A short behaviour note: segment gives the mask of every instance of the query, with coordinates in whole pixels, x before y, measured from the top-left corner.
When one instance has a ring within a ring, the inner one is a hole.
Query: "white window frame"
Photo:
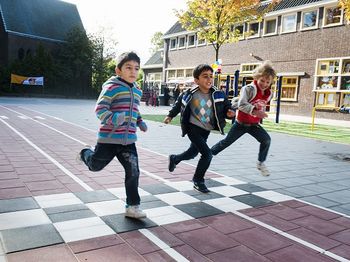
[[[179,36],[178,39],[178,49],[182,49],[186,48],[187,43],[186,38],[186,36]],[[184,39],[184,45],[182,46],[180,46],[181,39]]]
[[[270,18],[266,19],[265,17],[264,21],[263,34],[263,36],[267,36],[276,35],[277,33],[278,21],[277,17],[273,17],[275,18]],[[266,31],[267,25],[266,27],[267,22],[272,21],[274,20],[276,22],[275,27],[275,31],[272,33],[266,33]]]
[[[191,34],[187,36],[187,48],[195,47],[196,45],[196,34]],[[193,45],[189,45],[189,41],[190,37],[192,37],[193,35],[194,39]]]
[[[244,75],[251,74],[253,73],[254,69],[249,71],[243,71],[243,67],[246,66],[256,66],[255,68],[260,65],[262,64],[260,63],[242,63],[240,66],[240,74]]]
[[[203,39],[204,42],[200,44],[199,45],[199,41],[202,39],[199,39],[198,35],[196,35],[196,46],[205,46],[207,44],[205,39]]]
[[[260,37],[261,25],[262,24],[258,21],[252,21],[254,22],[249,22],[247,27],[247,31],[249,34],[250,30],[251,24],[255,24],[258,23],[258,30],[257,34],[248,36],[247,39],[256,38]]]
[[[245,29],[245,23],[241,24],[239,24],[234,26],[233,29],[233,30],[237,30],[235,29],[239,26],[242,26],[243,28],[241,37],[238,38],[238,40],[242,40],[245,39],[245,31],[246,27]]]
[[[176,36],[175,38],[171,38],[170,41],[170,45],[169,50],[176,50],[178,45],[178,42]],[[173,48],[171,44],[174,39],[175,41],[175,45]]]
[[[303,31],[316,29],[318,28],[319,20],[319,9],[308,9],[310,10],[305,10],[301,12],[301,15],[300,30]],[[304,14],[307,13],[314,12],[312,11],[316,11],[317,13],[316,18],[316,22],[314,26],[310,27],[303,27],[304,23]]]
[[[282,15],[281,20],[281,25],[280,34],[283,34],[296,32],[297,28],[297,13],[288,13],[290,14],[286,14]],[[294,26],[292,30],[284,31],[282,30],[284,30],[283,25],[283,21],[285,17],[289,17],[290,16],[294,16],[295,18],[294,22],[295,20]]]
[[[282,81],[287,78],[296,78],[296,84],[293,98],[283,98],[281,94],[281,101],[286,102],[297,102],[298,100],[298,96],[300,85],[300,78],[301,74],[285,73],[285,75],[282,74],[278,76],[282,76]],[[277,81],[274,81],[273,88],[274,86],[273,93],[273,99],[276,100],[277,100],[278,91],[277,88]],[[281,90],[283,93],[283,84],[282,82]]]
[[[329,27],[338,26],[343,24],[344,14],[344,10],[341,8],[335,5],[333,7],[333,5],[331,6],[326,6],[324,7],[323,16],[322,26],[325,27]],[[326,20],[326,10],[331,8],[340,8],[341,12],[340,22],[338,23],[329,24],[327,25],[325,24]]]

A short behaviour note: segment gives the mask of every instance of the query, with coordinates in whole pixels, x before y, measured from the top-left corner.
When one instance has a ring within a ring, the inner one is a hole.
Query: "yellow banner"
[[[17,84],[32,85],[43,85],[44,83],[44,78],[42,77],[29,77],[21,76],[13,74],[11,74],[11,83]]]

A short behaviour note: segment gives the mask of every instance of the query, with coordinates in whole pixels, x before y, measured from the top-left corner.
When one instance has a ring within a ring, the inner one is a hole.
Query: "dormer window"
[[[177,45],[177,39],[176,38],[172,38],[170,41],[170,50],[176,49]]]
[[[179,37],[178,48],[185,48],[186,42],[186,38],[184,35],[183,37]]]

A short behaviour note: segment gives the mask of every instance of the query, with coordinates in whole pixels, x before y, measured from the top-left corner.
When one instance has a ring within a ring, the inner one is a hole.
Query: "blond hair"
[[[257,67],[253,72],[253,78],[256,79],[260,78],[261,77],[266,77],[270,76],[273,78],[277,77],[276,76],[276,71],[273,69],[271,61],[267,60],[262,64]]]

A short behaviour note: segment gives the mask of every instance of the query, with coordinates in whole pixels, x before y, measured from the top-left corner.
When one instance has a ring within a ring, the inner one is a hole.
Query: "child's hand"
[[[233,118],[236,114],[234,110],[229,109],[227,112],[227,115],[226,113],[227,118]]]
[[[262,119],[268,117],[267,113],[263,111],[254,109],[252,113],[253,113],[253,115],[257,117]]]
[[[139,124],[139,127],[141,131],[145,132],[149,129],[148,128],[145,122],[143,121],[142,120]]]
[[[169,124],[171,122],[172,118],[168,116],[166,117],[165,118],[163,121],[165,124]]]
[[[123,113],[119,113],[117,119],[117,125],[119,126],[123,124],[125,120],[125,112],[121,112]]]

